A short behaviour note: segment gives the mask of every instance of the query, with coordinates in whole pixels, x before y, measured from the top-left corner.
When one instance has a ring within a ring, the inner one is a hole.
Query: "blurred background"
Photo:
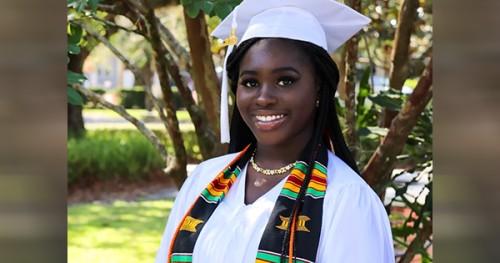
[[[217,98],[218,80],[224,49],[203,31],[210,32],[237,2],[227,1],[207,1],[202,5],[197,1],[112,1],[67,1],[66,6],[51,0],[41,2],[21,1],[0,3],[0,163],[0,254],[5,262],[119,262],[152,262],[176,191],[193,166],[200,161],[223,152],[224,148],[217,144],[217,127],[207,126],[219,123],[210,117],[196,117],[196,106],[209,116],[210,96]],[[437,2],[419,1],[411,8],[401,8],[412,1],[344,1],[373,19],[373,23],[332,56],[347,77],[341,81],[337,101],[346,110],[340,113],[346,134],[364,177],[379,194],[387,207],[393,229],[398,262],[498,262],[500,218],[496,157],[499,152],[498,91],[500,60],[500,18],[494,12],[500,8],[498,1],[492,0],[480,2],[443,0]],[[373,152],[379,147],[387,153],[389,164],[373,157]],[[402,112],[414,117],[412,122],[400,121]],[[436,100],[431,98],[434,78],[437,82]],[[409,34],[404,32],[404,17],[409,18]],[[398,67],[401,74],[397,86],[394,81]],[[433,76],[427,73],[433,60]],[[196,76],[211,76],[201,82]]]
[[[153,261],[172,201],[185,178],[200,161],[224,154],[226,146],[219,144],[218,111],[222,65],[225,49],[221,41],[210,37],[210,33],[240,1],[193,0],[181,1],[104,1],[77,0],[68,2],[67,26],[68,44],[68,256],[69,262],[109,262],[109,257],[121,262]],[[336,99],[345,135],[365,179],[379,195],[385,205],[392,224],[397,262],[432,262],[432,186],[433,182],[432,125],[432,42],[433,20],[432,1],[403,0],[383,1],[352,0],[345,3],[371,18],[373,22],[332,55],[343,74]]]

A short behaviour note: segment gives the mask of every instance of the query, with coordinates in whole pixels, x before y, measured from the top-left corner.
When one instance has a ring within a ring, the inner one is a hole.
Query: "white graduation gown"
[[[379,198],[367,184],[339,158],[329,151],[327,187],[324,201],[322,227],[316,263],[389,263],[394,262],[394,256],[391,230],[387,215]],[[244,205],[244,199],[246,171],[246,166],[224,199],[214,212],[202,230],[194,248],[193,257],[193,263],[254,263],[260,240],[279,193],[287,178],[285,178],[268,192],[249,205]],[[166,263],[168,250],[172,236],[187,210],[211,180],[237,155],[229,154],[202,162],[186,180],[178,194],[174,205],[170,214],[156,258],[156,263]]]

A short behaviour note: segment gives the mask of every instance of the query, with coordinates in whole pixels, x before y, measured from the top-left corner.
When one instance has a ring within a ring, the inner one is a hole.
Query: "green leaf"
[[[67,89],[67,93],[68,103],[72,104],[73,105],[79,106],[83,104],[83,100],[82,96],[73,88],[69,87]]]
[[[365,137],[371,134],[369,130],[365,127],[361,128],[357,130],[357,135],[361,137]]]
[[[186,8],[186,14],[191,18],[196,18],[197,14],[198,16],[199,10],[200,9],[196,9],[191,6],[193,5],[190,5],[189,8]]]
[[[223,19],[231,12],[233,8],[231,5],[225,3],[221,3],[219,4],[215,4],[213,12],[214,10],[215,15],[222,19]]]
[[[363,73],[362,77],[360,81],[360,90],[368,90],[368,93],[370,89],[369,80],[371,74],[372,68],[367,66],[363,72]]]
[[[393,236],[398,237],[403,237],[405,238],[410,235],[415,233],[415,231],[413,229],[405,227],[394,227],[393,229],[392,227],[392,232]]]
[[[87,1],[85,0],[82,0],[78,1],[74,4],[76,4],[76,7],[75,7],[78,12],[82,12],[85,8],[87,5]]]
[[[233,9],[243,1],[241,0],[228,0],[227,3],[232,6],[230,7]]]
[[[193,0],[195,1],[191,3],[184,6],[187,15],[191,18],[195,18],[198,16],[199,12],[203,6],[203,4],[202,0]]]
[[[95,12],[97,10],[97,6],[99,2],[99,0],[88,0],[88,3],[89,5],[92,10],[93,11]]]
[[[387,108],[391,110],[398,111],[401,109],[402,99],[398,97],[389,96],[386,94],[381,93],[376,96],[369,96],[369,99],[374,103],[382,107]]]
[[[358,116],[359,116],[357,123],[358,127],[364,124],[362,120],[361,119],[365,120],[368,116],[365,116],[369,113],[371,106],[365,105],[366,98],[370,95],[371,88],[368,82],[370,75],[371,71],[371,67],[367,67],[363,72],[363,75],[360,82],[359,89],[357,97],[356,111]]]
[[[186,6],[192,3],[194,1],[192,0],[181,0],[180,3],[184,6]]]
[[[83,84],[83,82],[87,79],[83,74],[77,73],[70,71],[68,71],[67,74],[67,82],[69,85],[76,84]]]
[[[79,54],[80,52],[80,47],[77,45],[73,44],[69,44],[68,47],[68,52],[71,54]]]
[[[215,4],[213,2],[209,1],[205,1],[203,5],[202,9],[206,14],[210,14],[214,8]]]
[[[71,23],[68,30],[69,32],[68,40],[69,44],[73,44],[77,45],[80,41],[82,37],[83,33],[83,31],[80,25],[72,24]]]

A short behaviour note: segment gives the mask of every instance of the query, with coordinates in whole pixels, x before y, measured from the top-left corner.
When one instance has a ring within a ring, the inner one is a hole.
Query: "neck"
[[[264,145],[260,143],[257,143],[257,148],[255,158],[256,162],[264,168],[270,169],[284,166],[290,163],[295,162],[299,158],[301,153],[309,141],[310,136],[307,138],[303,138],[298,142],[290,142],[285,144],[275,145]]]

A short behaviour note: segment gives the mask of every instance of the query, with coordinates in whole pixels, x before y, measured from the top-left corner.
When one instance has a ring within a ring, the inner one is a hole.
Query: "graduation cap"
[[[233,48],[243,41],[253,38],[282,38],[305,41],[321,47],[331,53],[344,43],[371,20],[347,6],[333,0],[243,0],[217,27],[212,33],[212,36],[223,39],[228,48],[224,62],[224,67],[221,92],[220,126],[222,143],[228,143],[230,139],[229,132],[228,97],[228,79],[226,69],[226,61]]]

